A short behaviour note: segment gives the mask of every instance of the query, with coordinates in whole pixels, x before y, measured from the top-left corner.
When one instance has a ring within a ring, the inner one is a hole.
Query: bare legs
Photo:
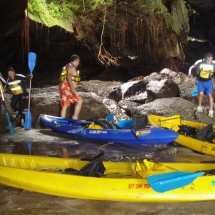
[[[198,105],[201,106],[202,106],[203,94],[203,92],[199,92],[198,99]]]
[[[210,94],[207,95],[209,102],[209,110],[213,110],[213,96]],[[203,92],[201,92],[199,93],[198,104],[200,106],[202,106],[203,94]]]
[[[83,100],[81,97],[80,100],[79,99],[75,105],[75,107],[74,112],[72,118],[74,119],[78,119],[79,113],[80,113],[83,101]]]
[[[83,101],[83,100],[81,97],[80,100],[79,99],[75,105],[74,113],[73,114],[72,118],[74,119],[78,119],[79,113],[80,113]],[[66,117],[66,113],[67,109],[69,106],[65,106],[61,109],[61,113],[60,114],[62,118],[65,118]]]
[[[61,113],[60,114],[62,118],[65,118],[66,117],[66,113],[67,109],[69,106],[64,106],[63,108],[62,106]]]
[[[213,96],[210,94],[206,95],[208,96],[209,102],[209,110],[213,110]]]

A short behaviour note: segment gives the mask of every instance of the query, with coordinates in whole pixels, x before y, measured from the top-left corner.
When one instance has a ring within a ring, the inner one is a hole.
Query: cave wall
[[[3,74],[6,66],[12,65],[12,66],[20,68],[18,65],[22,65],[23,61],[22,42],[21,37],[22,37],[21,33],[22,31],[21,30],[23,25],[23,21],[25,16],[24,11],[26,7],[27,3],[27,0],[19,1],[8,0],[6,1],[1,1],[0,4],[1,11],[0,16],[0,27],[1,25],[0,34],[0,69]]]
[[[161,11],[155,15],[151,12],[144,16],[143,12],[139,8],[138,1],[115,1],[119,5],[114,5],[106,7],[90,8],[82,8],[77,11],[72,20],[72,30],[64,29],[59,26],[48,27],[41,23],[25,19],[25,9],[27,4],[27,0],[19,2],[8,0],[9,1],[0,3],[1,7],[0,56],[0,69],[5,78],[6,74],[6,67],[13,66],[18,73],[28,74],[27,57],[28,51],[33,51],[37,53],[37,61],[34,73],[33,87],[42,86],[38,83],[46,84],[45,79],[55,79],[57,84],[61,67],[67,63],[72,54],[78,54],[81,58],[81,63],[80,67],[82,74],[82,80],[98,79],[105,80],[117,80],[126,81],[134,77],[147,75],[153,72],[159,71],[165,67],[175,71],[182,71],[187,72],[188,67],[196,60],[202,57],[208,51],[214,52],[214,1],[193,1],[187,0],[198,12],[191,14],[188,24],[188,13],[183,1],[179,0],[164,1],[160,1],[158,9]],[[203,38],[205,42],[188,41],[186,36]],[[148,8],[156,2],[154,1],[148,1]],[[117,61],[117,65],[107,65],[111,60],[113,64]],[[106,64],[102,64],[101,60],[104,60]],[[101,38],[103,46],[101,48]]]

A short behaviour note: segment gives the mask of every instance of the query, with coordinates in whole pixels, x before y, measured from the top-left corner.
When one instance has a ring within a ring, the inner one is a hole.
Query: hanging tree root
[[[110,65],[119,66],[118,61],[118,59],[121,57],[113,57],[110,53],[109,54],[106,50],[103,45],[103,38],[104,30],[106,15],[106,9],[105,7],[105,12],[103,22],[103,26],[101,36],[101,43],[99,49],[98,56],[98,60],[103,64],[107,66],[112,66]]]

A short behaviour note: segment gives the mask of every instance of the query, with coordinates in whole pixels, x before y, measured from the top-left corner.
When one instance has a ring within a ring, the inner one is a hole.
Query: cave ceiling
[[[185,61],[193,61],[198,56],[196,50],[207,51],[214,51],[214,41],[215,1],[191,0],[184,1],[180,0],[127,0],[123,1],[117,0],[30,0],[23,0],[20,4],[11,0],[0,3],[2,7],[0,40],[1,44],[0,57],[0,69],[4,72],[6,67],[11,66],[18,68],[23,72],[28,72],[27,63],[27,54],[30,50],[36,52],[38,56],[38,64],[36,69],[46,72],[52,72],[56,71],[69,61],[69,57],[74,53],[80,55],[83,66],[92,68],[91,77],[108,68],[114,67],[126,71],[129,75],[124,77],[128,79],[136,76],[145,75],[166,67],[176,71],[182,71],[188,63]],[[93,69],[97,67],[100,69]]]

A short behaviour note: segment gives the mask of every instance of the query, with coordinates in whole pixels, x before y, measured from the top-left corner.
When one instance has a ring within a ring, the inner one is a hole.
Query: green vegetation
[[[177,56],[180,50],[178,40],[184,45],[187,41],[187,36],[189,29],[188,11],[184,0],[176,0],[172,1],[168,0],[28,0],[28,14],[31,19],[50,27],[57,25],[69,32],[76,30],[76,39],[86,41],[90,44],[91,48],[97,56],[97,51],[105,50],[99,55],[104,57],[109,56],[109,52],[114,55],[117,53],[122,53],[125,55],[135,54],[140,58],[152,53],[152,51],[168,58],[170,56]],[[170,52],[170,46],[174,50]],[[175,37],[170,41],[173,34]],[[100,46],[101,42],[102,37],[102,47]]]
[[[28,9],[29,17],[33,20],[44,24],[49,27],[51,27],[55,25],[59,25],[64,28],[66,26],[62,26],[62,22],[69,23],[71,24],[75,13],[83,12],[85,9],[89,11],[93,9],[95,10],[98,7],[104,7],[109,5],[113,3],[113,0],[29,0],[28,3]]]

